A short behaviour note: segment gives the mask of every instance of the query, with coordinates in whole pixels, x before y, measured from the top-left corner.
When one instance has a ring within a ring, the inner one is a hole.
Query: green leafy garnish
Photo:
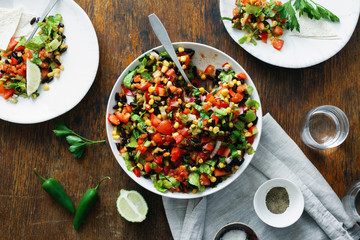
[[[89,145],[97,143],[105,142],[105,140],[95,141],[90,140],[83,137],[73,131],[66,126],[63,121],[59,121],[55,123],[55,129],[52,131],[54,132],[56,136],[60,137],[62,136],[66,136],[66,139],[70,146],[69,149],[73,156],[77,158],[81,157],[86,147]]]
[[[276,7],[276,11],[279,13],[280,19],[281,20],[288,19],[287,22],[290,29],[292,30],[295,28],[299,33],[300,31],[300,26],[298,20],[297,20],[295,11],[291,4],[291,0],[286,3]]]

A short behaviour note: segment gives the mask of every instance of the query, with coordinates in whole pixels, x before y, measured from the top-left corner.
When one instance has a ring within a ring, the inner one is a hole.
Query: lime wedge
[[[41,81],[41,73],[40,69],[37,65],[33,63],[28,59],[27,58],[26,65],[27,65],[26,74],[27,81],[26,82],[26,91],[28,96],[29,96],[33,93],[39,88]]]
[[[50,50],[51,51],[55,51],[61,44],[61,42],[59,40],[55,39],[53,41],[52,39],[52,43],[51,41],[48,46],[49,46]]]
[[[141,194],[136,191],[132,190],[131,191],[125,190],[122,189],[118,198],[116,202],[117,208],[118,211],[123,218],[130,222],[141,222],[145,220],[146,219],[146,215],[148,211],[148,207],[146,202],[142,196]]]

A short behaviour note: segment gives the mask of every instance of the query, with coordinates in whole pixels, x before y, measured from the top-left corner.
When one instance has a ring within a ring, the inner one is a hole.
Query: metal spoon
[[[179,70],[182,76],[185,80],[186,82],[192,86],[197,89],[189,80],[182,67],[178,59],[168,34],[165,28],[162,23],[159,19],[155,14],[152,14],[148,16],[148,17],[153,30],[159,40]]]
[[[39,20],[39,22],[42,22],[49,13],[51,11],[58,1],[59,0],[50,0],[50,1],[42,14]],[[35,34],[37,31],[39,27],[36,23],[36,25],[34,29],[30,35],[29,36],[26,42],[26,43],[31,39],[32,39]]]

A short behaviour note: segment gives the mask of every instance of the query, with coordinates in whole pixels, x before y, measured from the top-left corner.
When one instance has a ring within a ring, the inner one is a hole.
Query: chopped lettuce
[[[131,83],[132,79],[135,75],[136,74],[136,70],[135,70],[131,72],[126,75],[123,82],[125,87],[126,88],[130,89],[131,87]]]
[[[125,164],[127,168],[128,171],[132,171],[135,167],[134,168],[131,164],[131,161],[129,160],[129,156],[127,152],[125,153],[120,153],[120,156],[124,158]]]
[[[199,192],[200,191],[204,191],[205,190],[205,186],[201,185],[200,182],[200,177],[198,173],[194,172],[192,172],[191,174],[190,172],[189,179],[189,183],[197,187],[198,187]]]
[[[258,109],[260,105],[256,100],[253,100],[249,97],[245,103],[246,106],[251,107],[255,107],[253,108]]]
[[[254,121],[256,119],[256,115],[254,111],[250,109],[251,110],[246,111],[245,116],[244,114],[239,116],[241,120],[242,120],[247,123]]]
[[[45,46],[45,42],[43,40],[40,36],[36,36],[31,39],[30,40],[30,41],[25,44],[25,47],[35,51],[40,49]]]

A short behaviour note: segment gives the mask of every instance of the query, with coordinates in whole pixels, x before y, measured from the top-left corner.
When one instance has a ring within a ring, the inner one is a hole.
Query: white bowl
[[[226,180],[220,183],[214,188],[208,188],[204,191],[195,194],[191,193],[181,193],[177,192],[173,193],[169,192],[162,193],[155,189],[151,180],[143,177],[136,177],[133,172],[128,171],[125,165],[124,159],[120,156],[112,137],[112,132],[113,128],[112,124],[108,122],[107,118],[108,114],[115,111],[111,108],[116,104],[115,99],[115,93],[120,91],[123,80],[126,74],[140,64],[138,59],[153,50],[151,49],[134,60],[122,73],[114,85],[109,98],[107,108],[107,112],[105,117],[108,140],[112,151],[116,159],[125,172],[136,182],[148,190],[160,195],[172,198],[184,199],[188,199],[202,197],[216,192],[227,186],[237,178],[246,169],[254,155],[245,155],[245,160],[238,170]],[[185,48],[190,48],[196,51],[192,59],[192,61],[199,70],[204,70],[210,64],[214,65],[216,68],[220,68],[224,63],[228,62],[236,73],[245,72],[248,77],[245,82],[254,88],[252,99],[256,100],[260,103],[259,95],[250,77],[242,67],[232,58],[226,54],[212,47],[197,43],[183,42],[173,43],[173,47],[177,48],[181,46]],[[258,120],[257,125],[259,132],[256,136],[252,145],[255,151],[259,143],[262,126],[262,116],[261,103],[259,108],[257,111]],[[159,46],[153,49],[161,52],[166,50],[161,46]]]
[[[280,228],[288,227],[297,221],[301,216],[303,212],[304,208],[304,200],[303,195],[299,187],[292,182],[286,179],[279,178],[275,178],[268,181],[262,184],[258,189],[255,194],[253,203],[255,211],[260,219],[267,224],[273,227]],[[269,191],[275,187],[281,187],[285,188],[289,196],[289,206],[284,213],[280,214],[275,214],[269,211],[266,205],[266,196]]]

